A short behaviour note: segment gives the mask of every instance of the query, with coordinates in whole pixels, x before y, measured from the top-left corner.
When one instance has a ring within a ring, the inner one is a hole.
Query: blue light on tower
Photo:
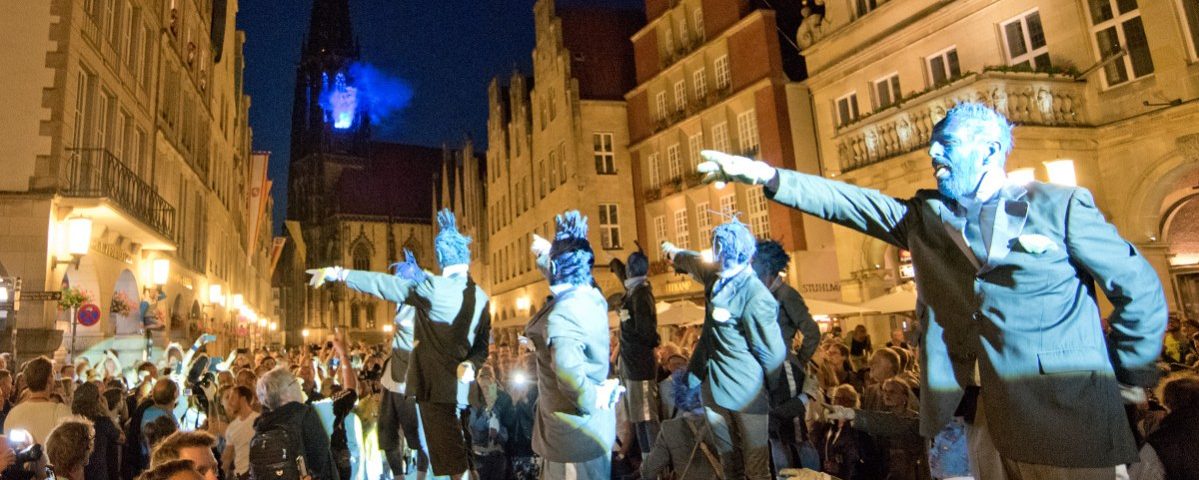
[[[344,73],[338,73],[335,78],[334,84],[329,92],[329,107],[332,112],[333,123],[334,129],[347,129],[352,126],[358,105],[357,98],[357,88],[347,84]]]

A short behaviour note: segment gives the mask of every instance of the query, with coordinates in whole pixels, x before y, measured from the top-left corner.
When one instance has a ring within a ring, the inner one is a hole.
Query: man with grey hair
[[[326,433],[318,414],[312,406],[305,404],[302,388],[298,380],[286,366],[280,366],[264,374],[257,382],[257,396],[264,410],[254,425],[256,435],[277,429],[283,429],[288,433],[289,451],[302,452],[308,474],[314,480],[337,480],[339,476],[332,456],[329,437]]]
[[[1161,284],[1153,268],[1104,218],[1089,191],[1079,187],[1009,182],[1003,168],[1012,147],[1011,124],[984,104],[967,102],[955,106],[934,127],[928,152],[937,186],[903,201],[873,190],[774,167],[766,162],[709,151],[701,152],[706,161],[698,167],[708,182],[733,181],[764,186],[767,198],[859,231],[911,252],[919,298],[915,309],[924,326],[920,347],[921,434],[930,439],[958,415],[970,422],[967,435],[976,479],[1127,479],[1124,465],[1138,461],[1137,449],[1121,402],[1144,402],[1144,388],[1155,384],[1158,374],[1155,366],[1166,324],[1166,308]],[[1111,335],[1104,336],[1094,287],[1098,286],[1112,303]]]

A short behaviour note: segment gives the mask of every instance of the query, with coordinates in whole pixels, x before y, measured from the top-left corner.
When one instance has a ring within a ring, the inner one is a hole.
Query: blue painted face
[[[972,196],[977,189],[984,171],[984,161],[991,153],[990,147],[992,143],[977,137],[964,122],[950,120],[933,132],[928,153],[931,159],[939,192],[954,200]]]

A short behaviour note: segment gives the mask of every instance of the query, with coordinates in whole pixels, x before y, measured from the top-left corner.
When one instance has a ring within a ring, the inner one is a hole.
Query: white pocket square
[[[712,312],[712,316],[715,321],[721,323],[725,323],[731,319],[731,312],[725,308],[719,307],[715,307]]]
[[[1057,244],[1047,236],[1036,234],[1019,235],[1016,240],[1023,250],[1032,254],[1040,254],[1049,251],[1053,251],[1059,248]]]

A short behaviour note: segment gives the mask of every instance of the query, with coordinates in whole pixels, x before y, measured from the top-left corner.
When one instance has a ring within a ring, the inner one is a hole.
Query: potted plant
[[[61,297],[58,302],[58,306],[60,310],[70,310],[79,308],[83,304],[90,302],[91,298],[88,292],[80,289],[68,287],[61,290]]]
[[[123,292],[116,292],[112,299],[110,306],[110,313],[113,315],[120,315],[127,316],[138,306]]]

